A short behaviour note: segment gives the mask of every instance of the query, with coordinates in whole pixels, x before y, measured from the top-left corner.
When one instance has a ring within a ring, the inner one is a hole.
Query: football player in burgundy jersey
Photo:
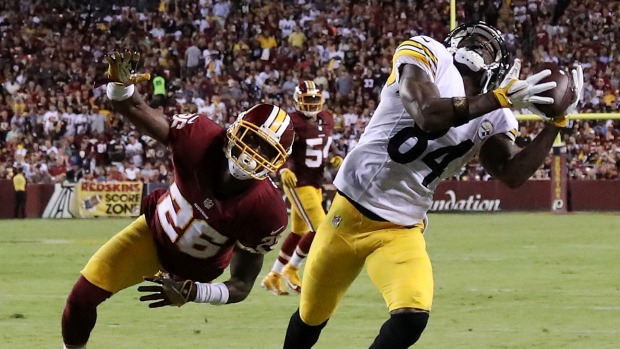
[[[130,52],[116,53],[107,57],[109,63],[107,93],[114,107],[141,130],[170,148],[174,165],[174,182],[169,189],[155,191],[144,200],[144,214],[103,245],[90,259],[68,297],[62,318],[62,332],[65,348],[84,348],[95,325],[97,306],[118,291],[142,282],[143,278],[155,283],[149,286],[140,286],[137,291],[146,292],[140,301],[152,301],[148,306],[153,308],[169,305],[180,306],[189,301],[200,303],[223,304],[240,302],[247,297],[262,266],[264,253],[274,248],[279,234],[288,226],[286,208],[279,191],[267,177],[284,164],[292,148],[294,133],[290,116],[283,109],[267,104],[259,104],[240,114],[235,122],[226,130],[200,114],[175,115],[170,121],[162,113],[149,107],[135,91],[134,84],[149,79],[148,74],[130,74],[138,55]],[[230,264],[230,280],[212,283]]]
[[[261,282],[262,287],[275,295],[284,295],[288,294],[283,284],[286,283],[289,288],[296,292],[301,292],[301,281],[298,274],[299,265],[307,255],[314,236],[314,230],[324,218],[325,214],[322,204],[322,189],[325,164],[331,147],[333,155],[337,153],[331,137],[334,126],[334,121],[330,112],[323,110],[324,99],[319,88],[312,80],[301,81],[296,87],[293,97],[297,111],[290,114],[295,132],[295,139],[292,153],[284,167],[280,171],[284,191],[291,205],[291,217],[292,225],[291,232],[284,241],[279,255],[274,264],[271,271]],[[337,170],[343,160],[342,156],[334,155],[330,161]]]

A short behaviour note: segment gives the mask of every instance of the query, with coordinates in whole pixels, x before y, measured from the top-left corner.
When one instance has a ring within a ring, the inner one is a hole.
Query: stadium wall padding
[[[44,210],[54,191],[54,184],[28,184],[26,190],[27,195],[26,204],[26,218],[38,218],[42,216]],[[15,191],[11,180],[0,180],[0,218],[13,218],[14,214],[15,198]]]
[[[499,181],[495,180],[488,181],[445,181],[440,183],[435,192],[433,205],[430,212],[451,211],[481,212],[504,211],[548,211],[550,207],[551,194],[550,189],[551,181],[529,181],[516,189],[511,189]]]
[[[598,181],[568,181],[569,188],[568,192],[569,196],[570,210],[577,211],[611,211],[620,210],[620,181],[604,180]]]
[[[430,212],[484,212],[507,211],[550,211],[551,205],[551,181],[529,181],[519,188],[512,190],[498,181],[446,181],[439,183]],[[568,182],[568,208],[572,211],[620,211],[620,181],[601,180],[597,181],[578,181],[574,180]],[[41,217],[44,210],[54,191],[54,184],[29,184],[27,188],[27,202],[26,213],[29,218]],[[12,218],[14,213],[15,194],[11,180],[0,180],[0,218]],[[325,195],[329,200],[334,196],[334,190],[328,190]],[[146,193],[159,186],[151,186],[150,190],[145,185]]]

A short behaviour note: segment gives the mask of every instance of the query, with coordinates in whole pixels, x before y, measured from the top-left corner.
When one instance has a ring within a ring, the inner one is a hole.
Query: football
[[[534,66],[532,73],[534,74],[546,69],[550,69],[552,73],[547,77],[538,83],[543,83],[553,81],[557,83],[556,87],[547,91],[538,94],[539,96],[546,97],[550,97],[554,98],[554,104],[535,104],[536,107],[548,117],[555,117],[563,115],[574,100],[576,96],[575,87],[571,75],[557,65],[552,63],[541,63]]]

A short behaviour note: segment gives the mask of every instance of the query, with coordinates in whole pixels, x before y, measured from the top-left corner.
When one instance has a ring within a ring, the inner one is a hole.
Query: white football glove
[[[556,87],[557,83],[553,81],[539,84],[539,82],[551,74],[551,70],[546,69],[528,77],[526,80],[519,80],[519,76],[521,67],[521,60],[515,59],[513,65],[499,87],[493,91],[496,98],[503,108],[520,109],[526,108],[539,115],[544,116],[544,113],[540,112],[533,104],[553,104],[555,100],[551,97],[546,97],[538,96],[537,94],[547,91]]]
[[[571,105],[568,108],[566,112],[567,114],[578,113],[577,107],[578,102],[579,103],[584,83],[583,70],[582,66],[578,64],[576,68],[571,71],[576,94],[575,99]]]

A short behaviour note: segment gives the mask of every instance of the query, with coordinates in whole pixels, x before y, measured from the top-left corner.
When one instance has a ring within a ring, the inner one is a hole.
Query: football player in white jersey
[[[514,188],[525,182],[543,163],[560,129],[567,124],[566,114],[547,119],[533,104],[552,104],[554,99],[537,95],[556,86],[555,82],[538,83],[552,72],[545,70],[519,81],[520,62],[516,60],[509,71],[509,58],[501,32],[481,22],[458,26],[442,44],[429,37],[417,36],[403,42],[394,52],[392,72],[382,91],[380,104],[356,147],[346,157],[334,183],[338,191],[326,218],[319,227],[307,260],[299,308],[291,317],[284,342],[284,349],[303,349],[312,347],[349,287],[364,266],[373,282],[383,296],[390,314],[370,348],[406,349],[417,341],[426,326],[433,299],[433,274],[423,235],[426,224],[426,213],[431,204],[433,193],[439,181],[454,174],[477,154],[485,169],[495,178]],[[548,121],[541,133],[522,151],[513,144],[517,130],[517,122],[510,109],[529,108]],[[577,67],[572,73],[579,97],[583,80],[581,68]],[[568,109],[575,109],[578,97]]]

